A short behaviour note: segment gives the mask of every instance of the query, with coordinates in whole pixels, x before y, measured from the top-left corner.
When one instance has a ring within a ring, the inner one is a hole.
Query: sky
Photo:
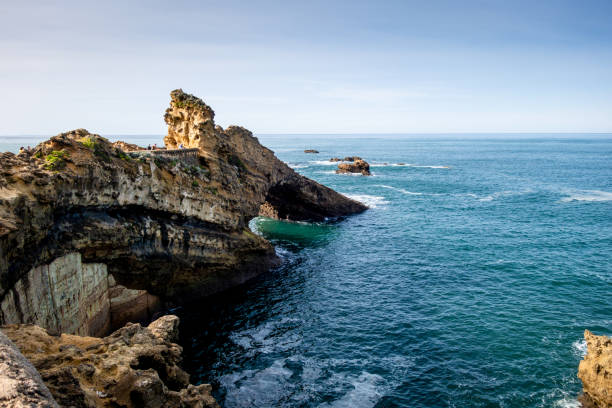
[[[176,87],[200,97],[215,110],[218,125],[242,125],[256,133],[426,133],[475,132],[612,132],[612,1],[569,0],[357,1],[113,1],[18,1],[0,0],[0,135],[51,135],[79,127],[99,134],[166,134],[163,114],[169,103],[169,92]]]

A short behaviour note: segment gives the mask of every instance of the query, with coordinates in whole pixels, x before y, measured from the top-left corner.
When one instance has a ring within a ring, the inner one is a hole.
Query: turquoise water
[[[218,400],[226,407],[574,407],[582,385],[576,377],[578,363],[586,348],[581,338],[585,327],[599,334],[612,335],[612,135],[594,138],[563,136],[481,139],[466,137],[352,137],[262,136],[260,140],[301,173],[372,206],[367,212],[328,224],[286,223],[263,219],[254,220],[251,227],[275,243],[284,263],[280,268],[225,294],[180,310],[185,363],[194,380],[212,383]],[[358,154],[372,164],[373,177],[336,175],[326,158]],[[305,148],[319,149],[319,155],[303,154]]]

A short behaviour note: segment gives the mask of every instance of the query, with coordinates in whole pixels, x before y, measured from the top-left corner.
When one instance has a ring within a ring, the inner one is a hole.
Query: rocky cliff
[[[31,151],[18,154],[2,153],[0,159],[0,324],[33,323],[58,334],[64,332],[98,336],[127,322],[145,318],[161,303],[201,297],[246,281],[278,263],[273,248],[268,242],[248,229],[248,222],[262,211],[268,215],[291,220],[320,220],[364,211],[366,207],[296,173],[266,148],[246,129],[239,127],[224,129],[214,124],[214,111],[199,99],[177,90],[172,92],[170,106],[165,116],[169,131],[165,141],[169,149],[178,146],[197,148],[195,159],[182,160],[181,151],[174,155],[145,152],[128,153],[99,136],[82,129],[60,134],[37,146]],[[118,145],[129,151],[129,145]]]
[[[584,336],[587,343],[587,353],[583,360],[579,363],[578,376],[583,384],[583,394],[580,400],[585,408],[608,408],[612,407],[612,339],[605,336],[596,336],[586,329]]]

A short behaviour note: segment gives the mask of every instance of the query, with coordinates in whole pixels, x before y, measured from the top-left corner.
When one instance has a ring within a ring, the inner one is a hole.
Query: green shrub
[[[218,192],[217,188],[213,187],[206,187],[206,190],[212,194],[217,196]]]
[[[58,151],[54,150],[49,153],[45,158],[46,164],[46,168],[49,170],[57,171],[65,167],[66,163],[66,159],[69,155],[63,150]]]
[[[199,183],[195,180],[193,180],[192,184],[192,188],[193,186],[194,188],[199,186]]]
[[[42,151],[39,150],[39,151],[34,154],[33,157],[38,158],[42,158]]]
[[[86,136],[88,137],[83,137],[80,141],[84,146],[92,150],[93,150],[96,148],[97,142],[90,136]]]
[[[119,150],[117,154],[117,157],[122,160],[126,161],[130,161],[132,158],[127,154],[120,150]]]
[[[239,157],[235,155],[230,155],[228,159],[228,163],[237,167],[241,170],[246,170],[246,166],[245,165]]]

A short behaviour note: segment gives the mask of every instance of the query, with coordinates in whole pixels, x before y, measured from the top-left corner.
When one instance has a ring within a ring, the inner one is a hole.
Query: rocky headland
[[[605,336],[597,336],[586,330],[584,335],[587,345],[587,353],[583,360],[579,363],[578,376],[583,384],[583,395],[579,398],[584,408],[608,408],[612,407],[612,338]]]
[[[63,354],[71,362],[97,350],[108,357],[121,341],[131,348],[152,331],[137,325],[124,326],[127,322],[146,321],[164,305],[203,297],[244,282],[279,263],[271,244],[248,229],[248,221],[259,214],[279,219],[323,221],[364,211],[367,207],[295,172],[266,148],[245,128],[233,126],[224,129],[214,124],[214,112],[202,100],[176,89],[164,117],[169,129],[164,141],[168,150],[149,151],[124,143],[114,143],[83,129],[60,134],[26,152],[0,154],[0,325],[15,325],[3,329],[47,379],[47,367],[67,371],[60,361]],[[72,372],[54,382],[44,380],[56,399],[65,391],[62,381],[79,385],[81,406],[129,406],[150,397],[136,391],[135,382],[126,382],[132,404],[104,405],[103,399],[82,388],[100,383],[103,370],[92,360],[86,360],[83,377]],[[164,377],[162,364],[148,362],[141,366],[128,363],[132,370],[156,370],[163,384],[142,374],[133,374],[155,388],[151,406],[207,406],[175,404],[185,382]],[[123,391],[104,385],[100,391],[119,401]],[[35,347],[23,342],[19,333],[27,334]],[[87,337],[105,335],[115,330],[110,340]],[[119,377],[119,361],[111,371]],[[169,355],[172,346],[156,352]],[[177,359],[165,363],[178,365]]]

